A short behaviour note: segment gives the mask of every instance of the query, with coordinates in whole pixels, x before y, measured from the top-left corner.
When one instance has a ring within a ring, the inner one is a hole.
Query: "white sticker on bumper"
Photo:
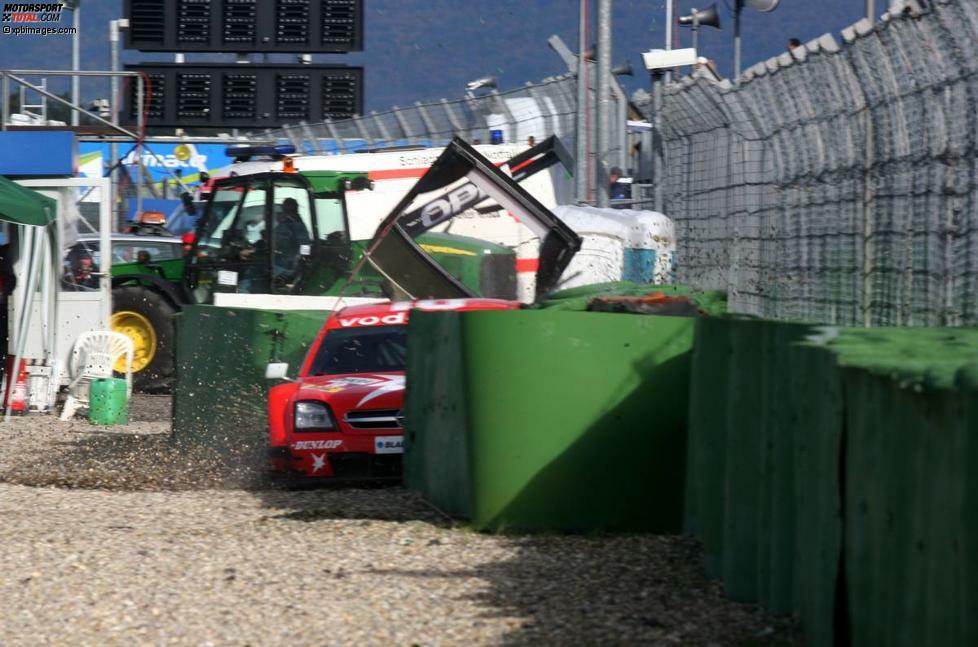
[[[376,437],[374,441],[375,454],[402,454],[404,450],[403,447],[403,436],[389,436],[387,437]]]

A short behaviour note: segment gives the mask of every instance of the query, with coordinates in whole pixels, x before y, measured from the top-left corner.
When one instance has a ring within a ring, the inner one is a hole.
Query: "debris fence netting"
[[[975,284],[978,268],[978,235],[975,228],[976,178],[975,139],[978,134],[978,0],[944,0],[927,4],[909,3],[901,13],[891,11],[879,25],[863,21],[844,31],[841,45],[829,34],[792,52],[749,69],[739,87],[688,79],[664,90],[663,129],[665,212],[677,223],[677,280],[701,289],[728,289],[731,311],[779,319],[869,326],[972,325],[978,322]]]

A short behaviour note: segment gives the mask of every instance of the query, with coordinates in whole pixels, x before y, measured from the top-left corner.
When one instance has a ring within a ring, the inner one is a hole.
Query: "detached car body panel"
[[[270,470],[279,476],[302,480],[326,477],[366,478],[396,478],[400,477],[403,448],[402,410],[404,398],[408,319],[411,310],[442,311],[504,310],[519,308],[519,302],[488,299],[457,299],[358,306],[342,309],[331,316],[313,343],[295,382],[272,387],[269,399],[269,442]]]
[[[538,268],[536,274],[537,298],[554,290],[561,275],[581,245],[581,238],[513,179],[533,168],[534,158],[519,160],[517,170],[498,168],[461,139],[455,138],[418,182],[380,225],[374,238],[364,252],[364,261],[386,279],[385,294],[396,300],[465,298],[479,296],[455,277],[424,250],[418,239],[433,228],[446,223],[468,210],[490,202],[505,208],[511,216],[530,229],[540,242]]]

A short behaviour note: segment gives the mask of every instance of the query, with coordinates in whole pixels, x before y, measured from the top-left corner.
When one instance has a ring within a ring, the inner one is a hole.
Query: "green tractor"
[[[129,265],[113,268],[113,327],[131,337],[135,343],[134,386],[148,391],[169,389],[174,371],[175,314],[188,304],[213,304],[218,293],[319,296],[384,297],[387,277],[368,264],[349,280],[370,241],[351,241],[346,192],[370,189],[366,172],[311,171],[307,172],[270,172],[230,177],[216,181],[194,235],[184,239],[187,248],[180,279],[174,282],[174,267]],[[477,295],[514,299],[516,291],[515,254],[511,249],[472,238],[428,231],[417,238],[417,244],[455,279]]]

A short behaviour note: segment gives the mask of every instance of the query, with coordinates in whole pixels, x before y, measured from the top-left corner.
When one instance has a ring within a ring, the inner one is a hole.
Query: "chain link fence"
[[[828,35],[748,71],[739,87],[692,79],[665,89],[663,138],[665,211],[677,224],[679,280],[698,287],[728,290],[733,311],[786,320],[804,320],[846,325],[972,325],[978,323],[978,233],[976,229],[978,106],[978,0],[900,1],[877,26],[865,20],[844,31],[842,45]]]

